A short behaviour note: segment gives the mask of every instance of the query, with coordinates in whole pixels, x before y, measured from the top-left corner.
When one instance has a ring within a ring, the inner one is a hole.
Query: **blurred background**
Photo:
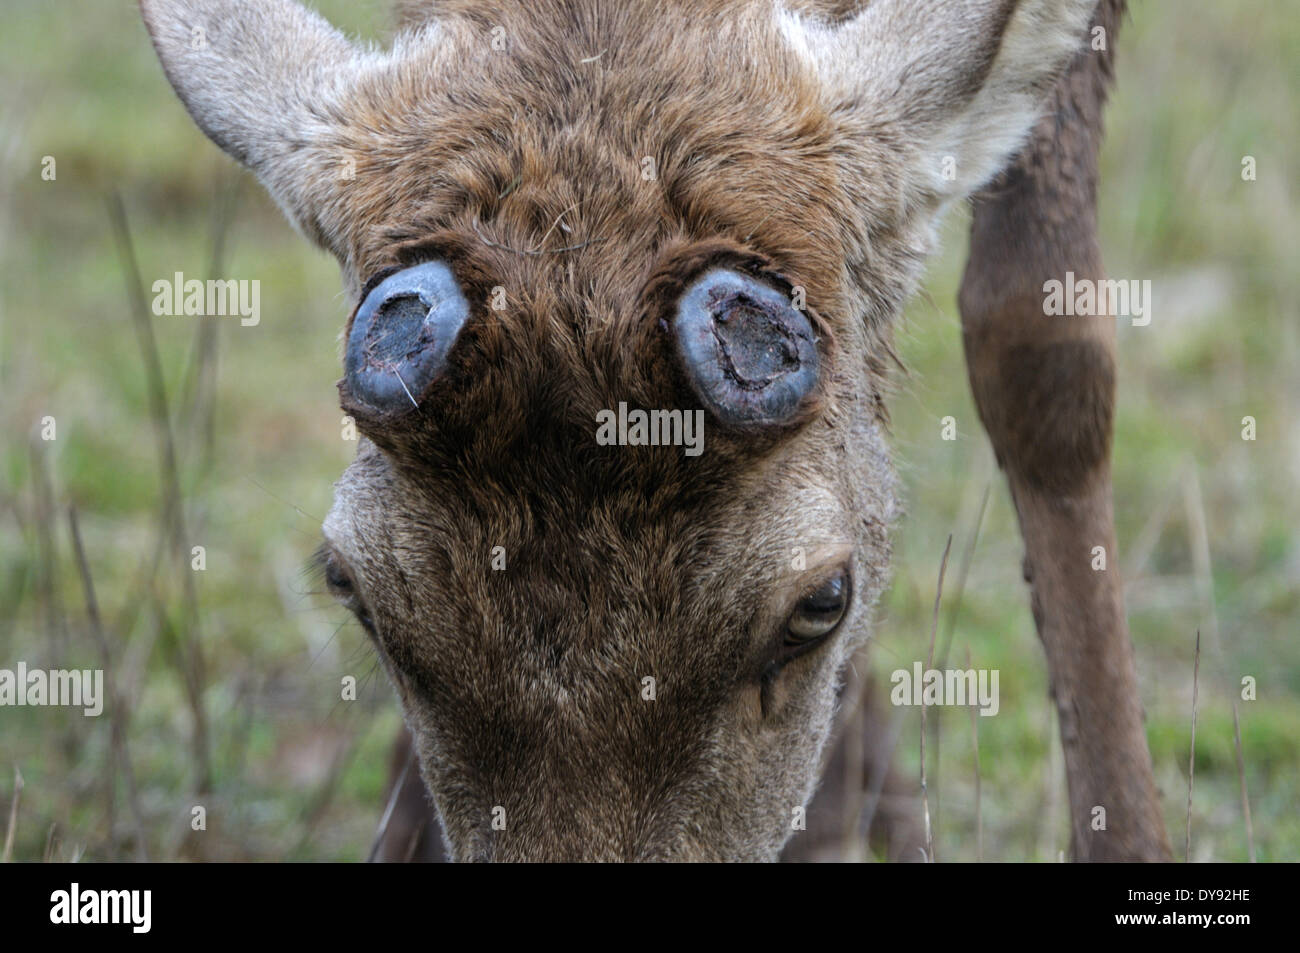
[[[367,855],[377,826],[399,712],[363,634],[306,568],[336,479],[353,455],[337,406],[338,336],[349,311],[333,261],[298,237],[258,186],[196,131],[163,77],[132,1],[0,0],[0,452],[0,668],[106,668],[119,701],[95,719],[61,708],[0,708],[0,850],[13,859],[359,860]],[[1300,183],[1300,20],[1287,0],[1136,0],[1119,42],[1119,87],[1110,110],[1102,176],[1102,241],[1111,277],[1152,280],[1156,299],[1149,327],[1120,326],[1120,391],[1114,469],[1120,555],[1156,773],[1176,856],[1183,857],[1196,633],[1201,633],[1191,860],[1300,860],[1300,373],[1300,233],[1294,200]],[[893,403],[895,447],[909,514],[898,530],[894,587],[883,602],[871,663],[879,681],[925,654],[941,553],[954,537],[939,627],[953,666],[1000,670],[1001,713],[977,721],[979,754],[966,711],[930,709],[927,761],[938,860],[1057,860],[1068,847],[1064,771],[1043,656],[1028,608],[1015,516],[968,394],[955,301],[969,218],[959,211],[945,225],[946,246],[898,333],[907,368]],[[244,328],[237,318],[151,317],[152,281],[174,275],[260,279],[261,324]],[[344,30],[382,41],[389,26],[388,0],[319,0],[317,7]],[[919,779],[919,709],[896,709],[898,766]],[[69,511],[74,508],[86,558],[78,559]],[[957,441],[940,439],[945,416],[957,419]],[[1241,700],[1242,677],[1256,679],[1257,699]],[[1257,440],[1242,440],[1244,416],[1257,419]],[[191,829],[196,806],[205,808],[206,830]],[[342,698],[345,677],[356,678],[356,700]],[[1254,157],[1255,180],[1243,180],[1243,158]]]

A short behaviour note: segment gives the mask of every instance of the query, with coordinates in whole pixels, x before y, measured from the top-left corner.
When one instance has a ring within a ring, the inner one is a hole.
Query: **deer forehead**
[[[503,9],[498,28],[452,18],[402,39],[384,62],[370,69],[337,110],[337,123],[315,141],[320,193],[338,193],[319,207],[318,224],[341,259],[352,291],[376,271],[392,263],[399,245],[447,229],[492,262],[499,285],[516,296],[561,278],[626,299],[656,263],[656,252],[667,243],[724,237],[766,253],[818,298],[839,295],[847,231],[859,217],[840,182],[841,133],[821,104],[811,74],[778,32],[772,8],[760,4],[748,17],[701,9],[668,32],[648,4],[572,29],[526,4]],[[493,49],[493,28],[506,30],[505,50]]]

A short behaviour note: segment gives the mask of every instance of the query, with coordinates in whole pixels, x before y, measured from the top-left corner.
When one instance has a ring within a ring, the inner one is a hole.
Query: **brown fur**
[[[567,0],[401,3],[403,28],[391,53],[363,53],[288,0],[141,0],[169,77],[205,132],[255,170],[302,231],[337,255],[353,299],[391,270],[437,258],[450,265],[472,309],[444,373],[412,399],[418,407],[377,412],[340,383],[341,400],[367,437],[337,488],[324,534],[373,624],[378,652],[399,694],[452,856],[458,860],[773,859],[782,851],[827,759],[845,663],[867,638],[874,600],[886,583],[895,500],[883,405],[892,321],[916,283],[941,210],[998,172],[1021,141],[1091,11],[1087,0],[989,0],[957,11],[938,0],[768,3]],[[670,316],[682,288],[716,264],[743,271],[781,291],[805,293],[823,373],[801,415],[778,426],[739,430],[709,418],[704,455],[688,457],[677,448],[597,446],[596,413],[619,406],[692,409],[697,402],[673,345]],[[852,572],[852,604],[834,637],[778,666],[787,619],[801,597],[844,566]],[[1081,349],[1048,363],[1089,393],[1106,393]],[[828,760],[853,785],[865,771],[860,735],[848,736]],[[1086,465],[1101,453],[1101,425],[1060,439]],[[1051,392],[999,369],[999,378],[1056,419]],[[1024,429],[989,396],[980,397],[992,430],[1020,436]],[[1049,460],[1023,468],[1045,487],[1061,485]],[[188,42],[197,21],[212,41],[197,51]],[[939,173],[948,152],[960,155],[953,178]],[[657,680],[655,701],[641,696],[645,677]]]
[[[461,338],[450,372],[401,421],[373,421],[344,398],[364,429],[387,453],[363,453],[349,472],[345,530],[331,532],[366,585],[387,661],[421,745],[425,770],[457,858],[636,858],[772,856],[786,838],[791,810],[808,797],[804,770],[773,762],[764,750],[803,749],[814,761],[832,709],[789,692],[789,682],[834,686],[833,654],[797,661],[773,690],[760,685],[768,637],[808,579],[786,571],[792,547],[858,539],[853,513],[881,512],[859,549],[862,613],[883,583],[885,511],[858,503],[855,487],[881,481],[811,448],[833,436],[823,419],[783,442],[708,429],[709,452],[695,460],[659,448],[595,447],[595,412],[624,402],[637,407],[692,406],[662,322],[686,279],[710,263],[739,263],[809,289],[810,311],[839,317],[825,340],[871,355],[864,322],[852,320],[840,277],[849,208],[837,187],[833,126],[809,85],[772,50],[740,71],[730,56],[736,13],[694,8],[695,29],[718,37],[712,57],[688,43],[666,53],[650,28],[651,7],[608,8],[575,3],[550,9],[515,4],[500,11],[512,55],[495,53],[472,18],[449,28],[463,36],[456,83],[442,97],[385,83],[345,149],[359,157],[346,254],[362,276],[437,252],[452,263],[470,300],[486,304],[493,286],[506,289],[507,310],[485,313]],[[848,376],[828,379],[828,400],[875,414],[880,383],[863,363]],[[426,150],[414,147],[397,101],[427,111]],[[877,424],[860,430],[861,465],[883,464]],[[736,531],[776,504],[777,515],[744,543]],[[799,502],[801,484],[824,488],[825,502]],[[658,679],[658,701],[639,697],[644,676]],[[713,763],[722,751],[741,774],[718,775]],[[489,569],[494,546],[505,547],[507,571]],[[491,830],[490,810],[505,807],[507,831]],[[753,790],[753,806],[736,804],[728,787]],[[657,183],[641,179],[645,155],[656,159]],[[577,63],[605,49],[600,63]],[[656,89],[643,76],[653,62]]]

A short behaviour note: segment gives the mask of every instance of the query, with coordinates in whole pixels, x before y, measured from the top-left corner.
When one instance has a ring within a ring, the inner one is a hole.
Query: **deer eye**
[[[325,564],[325,581],[331,592],[343,600],[354,593],[354,588],[350,578],[345,571],[337,557],[332,554],[327,557]]]
[[[375,631],[371,615],[360,598],[351,577],[336,554],[330,553],[324,560],[324,575],[326,586],[338,601],[351,611],[365,630],[373,636]]]
[[[800,599],[788,620],[785,641],[788,648],[800,648],[808,646],[830,634],[838,625],[846,613],[851,588],[848,569],[842,569]]]

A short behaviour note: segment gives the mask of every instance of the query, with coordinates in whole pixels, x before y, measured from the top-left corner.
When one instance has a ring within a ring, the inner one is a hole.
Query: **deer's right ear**
[[[1045,95],[1072,57],[1084,47],[1085,30],[1099,0],[872,0],[840,23],[827,24],[782,11],[777,22],[787,39],[815,68],[832,106],[863,139],[899,150],[908,162],[901,200],[908,206],[942,204],[973,192],[999,172],[1020,148],[1042,110]]]
[[[292,221],[308,237],[329,248],[338,226],[328,220],[328,209],[336,203],[342,161],[332,143],[344,121],[343,102],[364,67],[378,56],[358,49],[326,21],[293,0],[140,0],[143,17],[168,79],[199,128],[221,148],[253,171]]]

